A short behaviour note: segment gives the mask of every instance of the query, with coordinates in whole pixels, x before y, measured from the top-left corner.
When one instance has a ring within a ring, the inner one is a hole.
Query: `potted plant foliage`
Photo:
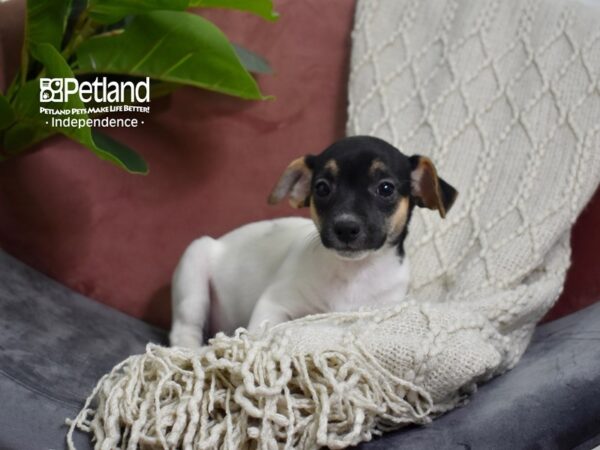
[[[207,19],[187,10],[191,8],[215,7],[236,9],[256,14],[269,21],[277,19],[271,0],[89,0],[83,4],[69,0],[27,0],[20,68],[5,92],[0,92],[0,161],[28,150],[35,144],[55,134],[62,134],[80,143],[100,157],[132,173],[146,173],[148,169],[145,162],[136,152],[90,126],[75,127],[56,125],[40,112],[40,79],[93,79],[100,75],[120,79],[149,80],[150,88],[149,96],[153,98],[166,94],[180,86],[187,85],[219,92],[247,99],[265,99],[250,72],[270,72],[269,66],[261,57],[229,41],[222,31]],[[71,96],[66,102],[54,105],[71,118],[86,121],[90,115],[89,105],[76,96]]]

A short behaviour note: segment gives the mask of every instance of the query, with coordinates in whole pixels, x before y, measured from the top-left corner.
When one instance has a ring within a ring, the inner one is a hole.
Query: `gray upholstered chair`
[[[75,416],[98,378],[127,356],[142,352],[147,342],[166,343],[165,332],[77,294],[4,253],[0,254],[0,450],[61,449],[65,447],[65,418]],[[466,406],[448,413],[427,426],[403,429],[359,446],[363,450],[404,449],[591,449],[600,443],[600,302],[583,310],[539,327],[529,348],[522,360],[512,371],[483,385]],[[80,449],[92,448],[89,436],[78,432],[75,442]]]

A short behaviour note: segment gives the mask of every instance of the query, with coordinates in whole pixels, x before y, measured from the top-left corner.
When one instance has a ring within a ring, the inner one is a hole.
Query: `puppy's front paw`
[[[175,347],[183,347],[191,349],[197,349],[201,347],[203,342],[202,333],[198,330],[193,330],[186,327],[173,327],[169,336],[170,346]]]
[[[247,330],[249,335],[255,337],[257,337],[265,333],[266,329],[270,327],[271,325],[270,321],[265,319],[261,322],[260,323],[251,321],[248,325]]]

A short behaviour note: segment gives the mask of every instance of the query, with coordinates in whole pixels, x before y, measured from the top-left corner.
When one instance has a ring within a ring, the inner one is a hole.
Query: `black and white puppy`
[[[198,238],[185,251],[174,274],[172,287],[173,321],[170,339],[173,346],[197,347],[202,344],[204,334],[211,335],[218,331],[231,333],[240,326],[254,331],[266,320],[272,325],[309,314],[354,310],[364,306],[376,307],[397,304],[405,296],[409,280],[409,270],[403,246],[414,205],[437,210],[443,218],[457,197],[457,191],[440,177],[430,159],[417,155],[408,157],[382,139],[364,136],[341,139],[316,156],[310,155],[291,161],[269,196],[269,203],[275,204],[288,196],[293,207],[310,207],[312,220],[297,217],[264,221],[246,225],[229,233],[217,240],[207,237]]]

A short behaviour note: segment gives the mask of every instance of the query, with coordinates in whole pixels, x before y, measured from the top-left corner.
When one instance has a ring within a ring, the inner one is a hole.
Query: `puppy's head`
[[[287,195],[293,207],[309,207],[324,246],[337,252],[340,257],[358,259],[386,245],[399,246],[399,251],[403,252],[402,246],[413,207],[418,206],[436,210],[444,218],[457,196],[457,191],[439,176],[431,160],[420,155],[406,156],[393,146],[378,138],[363,136],[357,136],[343,139],[333,144],[318,155],[308,155],[292,161],[282,175],[269,197],[269,203],[277,203]]]

